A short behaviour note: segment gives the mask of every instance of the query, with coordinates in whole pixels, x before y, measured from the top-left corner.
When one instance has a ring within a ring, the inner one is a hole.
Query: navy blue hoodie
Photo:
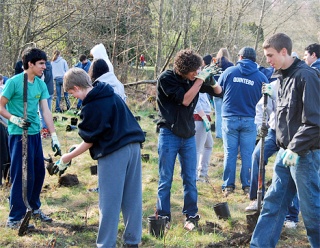
[[[255,117],[255,106],[262,96],[262,83],[268,83],[268,79],[263,73],[259,71],[256,63],[248,59],[244,59],[237,62],[236,66],[232,66],[226,69],[222,74],[219,79],[218,83],[222,86],[224,95],[223,94],[222,113],[222,117],[232,116],[251,117]]]
[[[80,116],[82,120],[78,125],[80,137],[87,143],[93,143],[93,145],[90,149],[90,154],[93,159],[98,159],[107,155],[131,143],[141,143],[145,141],[144,133],[133,115],[123,100],[116,94],[111,86],[105,83],[99,82],[87,95],[83,100],[82,104],[82,108]]]

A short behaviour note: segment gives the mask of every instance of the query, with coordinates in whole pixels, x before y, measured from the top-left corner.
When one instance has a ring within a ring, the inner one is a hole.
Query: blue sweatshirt
[[[259,71],[256,63],[248,59],[244,59],[237,62],[236,66],[229,67],[223,72],[219,79],[218,83],[222,86],[224,94],[223,98],[222,109],[222,117],[234,116],[249,117],[255,117],[255,107],[257,103],[262,96],[262,83],[268,83],[268,79],[263,73]]]

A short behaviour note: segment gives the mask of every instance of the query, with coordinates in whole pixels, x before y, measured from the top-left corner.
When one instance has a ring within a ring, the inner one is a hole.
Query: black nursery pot
[[[78,122],[78,118],[73,117],[72,119],[71,117],[71,125],[76,126]]]
[[[150,234],[158,238],[162,238],[164,234],[165,230],[166,220],[167,219],[160,216],[159,215],[157,219],[156,216],[149,216],[148,219],[148,224],[149,234]]]
[[[97,175],[97,165],[92,165],[94,166],[90,166],[90,169],[91,175]]]
[[[216,214],[219,219],[223,219],[226,220],[231,217],[227,202],[221,202],[223,203],[218,203],[213,206],[215,214]]]
[[[77,126],[73,125],[67,125],[66,127],[66,131],[68,131],[69,132],[77,129]]]

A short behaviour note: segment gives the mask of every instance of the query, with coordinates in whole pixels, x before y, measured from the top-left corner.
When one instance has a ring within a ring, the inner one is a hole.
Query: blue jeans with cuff
[[[276,158],[272,183],[268,190],[264,199],[263,207],[251,239],[250,247],[275,247],[279,239],[288,207],[291,203],[295,195],[298,194],[300,208],[310,245],[314,248],[320,247],[320,170],[320,149],[310,150],[304,155],[299,157],[299,161],[295,166],[285,167],[282,162],[282,156],[285,150],[280,148]]]

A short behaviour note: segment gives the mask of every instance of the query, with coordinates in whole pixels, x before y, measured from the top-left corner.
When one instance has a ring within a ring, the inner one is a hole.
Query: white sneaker
[[[258,201],[256,200],[252,200],[250,203],[245,209],[246,212],[255,211],[259,210],[258,209]]]
[[[284,227],[290,229],[295,229],[297,227],[297,223],[293,221],[287,220],[284,222]]]

